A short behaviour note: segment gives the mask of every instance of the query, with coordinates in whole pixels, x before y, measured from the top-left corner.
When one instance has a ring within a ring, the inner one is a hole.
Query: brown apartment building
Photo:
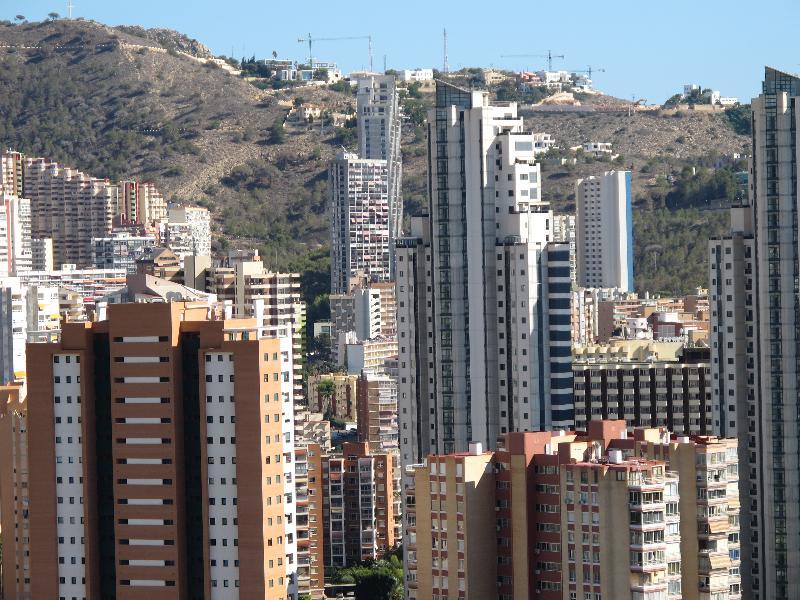
[[[350,566],[363,560],[379,558],[400,542],[400,504],[397,453],[371,452],[367,443],[344,443],[340,452],[328,452],[317,443],[301,441],[295,449],[296,519],[298,592],[312,596],[316,600],[324,598],[324,580],[326,569]]]
[[[364,372],[357,380],[357,428],[360,441],[368,443],[371,450],[379,452],[386,452],[399,449],[399,440],[397,402],[397,378],[385,373]]]
[[[322,489],[324,526],[325,566],[344,567],[364,560],[378,558],[399,542],[399,473],[396,453],[371,453],[367,443],[343,443],[341,453],[326,455],[322,460]]]
[[[5,561],[3,577],[6,591],[26,586],[32,598],[263,598],[278,599],[296,598],[297,544],[295,522],[291,339],[257,339],[255,322],[248,320],[209,320],[209,306],[202,302],[111,305],[105,322],[65,324],[60,343],[28,345],[27,401],[9,397],[0,426],[4,450],[13,448],[11,466],[0,470],[3,531],[14,531],[22,514],[27,520],[29,534],[4,537],[5,554],[29,560]],[[27,464],[37,469],[24,494],[19,495],[19,479],[27,476]]]
[[[588,432],[523,432],[506,434],[502,450],[485,452],[475,443],[468,452],[428,457],[425,464],[408,467],[412,483],[406,490],[405,532],[406,597],[413,600],[478,599],[607,600],[741,599],[737,440],[708,437],[677,437],[662,429],[637,429],[628,433],[624,421],[596,421],[588,423]]]

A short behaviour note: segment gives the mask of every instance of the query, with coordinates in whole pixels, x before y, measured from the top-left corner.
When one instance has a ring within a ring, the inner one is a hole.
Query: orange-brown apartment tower
[[[4,537],[6,557],[29,551],[29,597],[70,599],[297,598],[296,563],[291,338],[257,339],[254,320],[209,320],[209,306],[203,303],[139,304],[110,305],[105,322],[66,324],[59,344],[29,344],[27,402],[14,399],[0,413],[3,449],[16,448],[13,468],[0,469],[3,527],[14,526],[12,504],[24,501],[8,495],[23,467],[22,447],[31,472],[26,499],[29,536]],[[4,571],[5,592],[20,574],[7,562]],[[25,426],[25,446],[19,442],[20,429],[10,415]]]

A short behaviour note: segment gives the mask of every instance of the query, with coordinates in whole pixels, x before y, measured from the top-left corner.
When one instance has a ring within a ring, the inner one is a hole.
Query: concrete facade
[[[798,238],[796,169],[798,116],[795,106],[800,93],[800,78],[767,66],[761,94],[752,100],[752,152],[747,203],[731,211],[731,234],[710,243],[712,374],[717,392],[714,397],[714,417],[720,431],[738,430],[742,475],[742,592],[749,598],[764,600],[796,598],[800,593],[800,499],[796,449],[800,440],[796,404],[800,388],[800,309],[797,304]]]
[[[331,162],[328,173],[330,196],[331,242],[331,294],[349,293],[349,279],[363,272],[371,281],[390,281],[392,276],[390,243],[392,222],[389,189],[389,165],[385,159],[363,159],[354,154],[342,152]]]
[[[631,173],[627,171],[610,171],[599,177],[590,177],[576,182],[576,228],[577,282],[580,287],[617,288],[623,291],[633,291],[633,227],[631,197]]]
[[[532,134],[524,133],[514,105],[492,105],[486,92],[472,92],[438,82],[436,104],[428,119],[430,197],[427,218],[412,219],[411,235],[398,241],[397,261],[400,439],[403,464],[417,461],[429,453],[465,450],[470,439],[492,446],[501,434],[515,430],[542,429],[571,423],[570,293],[569,246],[552,243],[552,213],[541,199],[540,170],[536,163]]]
[[[707,437],[677,437],[662,428],[626,430],[624,421],[599,421],[591,423],[587,432],[520,432],[506,434],[501,449],[488,453],[477,443],[467,452],[428,456],[424,464],[411,466],[406,472],[411,480],[405,511],[406,595],[407,600],[476,598],[566,600],[581,598],[705,600],[712,598],[741,599],[739,568],[739,509],[736,440]]]
[[[59,343],[29,345],[29,372],[26,423],[27,462],[37,465],[37,476],[28,487],[30,510],[30,596],[100,598],[145,595],[150,598],[297,598],[293,444],[293,420],[290,340],[256,338],[252,320],[209,321],[207,303],[115,304],[109,308],[107,321],[66,325]],[[13,539],[6,539],[6,551],[13,556],[18,550]],[[5,476],[0,482],[3,495],[11,482]],[[22,443],[12,430],[12,443]]]

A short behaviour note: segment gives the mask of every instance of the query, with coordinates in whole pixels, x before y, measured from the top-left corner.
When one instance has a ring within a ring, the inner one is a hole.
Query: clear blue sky
[[[296,40],[309,32],[318,37],[373,35],[376,70],[382,68],[384,54],[389,68],[442,67],[442,27],[448,30],[450,67],[498,65],[507,68],[542,67],[541,59],[502,59],[503,54],[542,53],[550,49],[567,57],[553,66],[576,69],[605,67],[606,72],[594,74],[597,88],[620,97],[641,97],[660,103],[686,83],[697,83],[746,100],[758,93],[765,63],[790,71],[800,71],[796,29],[800,21],[799,0],[704,0],[640,1],[604,0],[475,2],[470,0],[333,1],[230,0],[74,0],[74,15],[112,24],[133,24],[176,29],[198,39],[218,54],[265,57],[277,50],[280,58],[306,59],[308,49]],[[315,59],[337,61],[345,72],[368,65],[366,41],[320,42],[315,48]],[[42,20],[51,11],[66,15],[66,0],[3,0],[0,18],[10,19],[21,13],[31,20]]]

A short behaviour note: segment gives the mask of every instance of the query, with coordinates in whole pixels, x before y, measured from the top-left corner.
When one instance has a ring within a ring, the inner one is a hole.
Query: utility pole
[[[443,47],[444,53],[443,68],[443,72],[445,75],[449,73],[448,59],[447,36],[446,27],[443,31]]]

